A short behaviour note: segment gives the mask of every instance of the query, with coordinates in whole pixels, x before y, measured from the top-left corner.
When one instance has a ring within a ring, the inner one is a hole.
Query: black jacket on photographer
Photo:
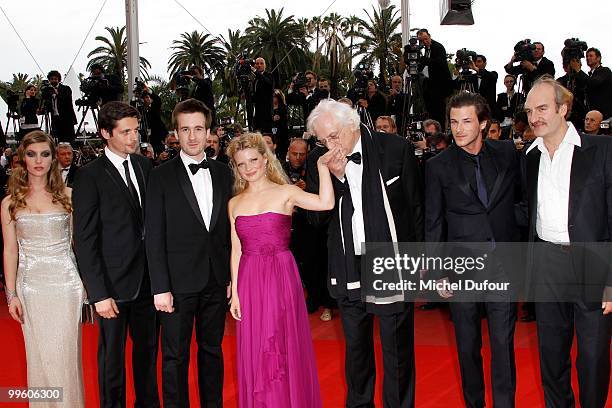
[[[121,101],[124,87],[119,76],[114,74],[103,74],[102,79],[106,80],[106,86],[101,88],[100,96],[102,106],[108,102],[113,101]]]
[[[72,91],[70,87],[62,84],[59,84],[56,89],[57,93],[52,96],[49,114],[51,115],[52,131],[53,136],[57,138],[59,142],[66,142],[73,143],[75,136],[75,131],[74,126],[78,123],[74,109],[72,97]]]
[[[532,71],[529,71],[522,68],[520,62],[516,65],[509,63],[504,67],[507,73],[517,76],[521,74],[523,83],[522,87],[525,95],[529,92],[533,83],[540,77],[545,74],[550,74],[553,78],[555,74],[555,70],[553,62],[543,56],[539,61],[531,62],[535,65],[536,69]]]
[[[153,147],[156,154],[159,154],[164,148],[163,142],[168,132],[166,127],[161,117],[162,102],[160,97],[151,91],[150,95],[152,102],[150,107],[144,107],[144,115],[146,115],[147,124],[151,132],[149,142]]]
[[[193,76],[193,81],[196,85],[196,86],[193,92],[192,97],[200,101],[206,105],[210,109],[212,117],[211,127],[216,125],[216,115],[214,95],[212,86],[212,82],[209,78],[205,78],[199,79]]]
[[[384,94],[377,90],[371,97],[366,91],[365,95],[361,95],[352,88],[347,92],[347,98],[351,99],[351,100],[356,108],[358,106],[358,102],[361,98],[367,101],[367,106],[366,110],[369,114],[374,123],[378,117],[386,114],[387,110],[387,100]]]
[[[599,110],[605,119],[612,117],[612,72],[610,68],[599,65],[599,66],[590,72],[589,74],[586,91],[588,110]]]
[[[574,97],[570,115],[568,120],[572,122],[577,129],[582,129],[584,126],[584,120],[587,112],[586,101],[586,88],[589,78],[587,74],[581,70],[577,72],[568,73],[556,80],[558,82],[572,92]]]
[[[253,118],[253,130],[258,130],[262,132],[271,132],[272,126],[273,104],[274,81],[271,73],[267,72],[261,72],[255,71],[255,78],[253,82],[253,87],[252,98],[254,111]]]

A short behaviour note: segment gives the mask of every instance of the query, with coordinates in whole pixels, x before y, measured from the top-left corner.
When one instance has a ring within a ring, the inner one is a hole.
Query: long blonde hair
[[[288,184],[288,179],[279,161],[276,157],[269,149],[265,141],[260,133],[246,133],[231,140],[227,148],[227,154],[230,159],[230,165],[234,174],[234,194],[236,195],[242,192],[247,186],[247,182],[240,177],[234,157],[237,152],[248,149],[255,149],[267,159],[266,168],[266,175],[269,180],[280,185]]]
[[[53,204],[61,204],[68,213],[72,213],[72,206],[70,198],[65,194],[65,185],[60,174],[58,162],[56,156],[56,147],[52,138],[41,130],[29,132],[23,139],[17,150],[18,160],[19,165],[13,168],[8,184],[8,193],[11,197],[9,207],[9,212],[12,220],[15,220],[16,213],[19,209],[23,209],[27,207],[26,199],[30,191],[28,172],[25,163],[25,153],[28,146],[37,143],[47,143],[51,151],[52,161],[47,177],[46,191],[52,194],[52,200]]]

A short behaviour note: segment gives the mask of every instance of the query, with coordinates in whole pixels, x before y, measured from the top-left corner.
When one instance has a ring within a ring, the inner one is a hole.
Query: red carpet
[[[416,407],[458,407],[463,406],[453,329],[446,313],[438,310],[421,311],[415,311],[415,334],[417,373]],[[317,359],[320,384],[325,407],[336,408],[343,407],[346,387],[344,380],[344,346],[340,321],[336,312],[333,320],[327,323],[321,322],[316,314],[309,316]],[[540,386],[535,323],[518,323],[516,331],[517,407],[543,407],[543,395]],[[18,324],[8,317],[5,302],[0,302],[0,365],[0,387],[26,385],[26,362],[22,334]],[[97,371],[96,364],[97,327],[86,326],[83,336],[83,357],[86,399],[88,407],[98,407]],[[234,322],[228,314],[225,339],[223,345],[225,362],[224,407],[229,408],[236,407],[236,379]],[[380,343],[376,345],[377,372],[376,405],[382,407],[381,396],[382,373]],[[195,361],[193,357],[190,373],[190,398],[193,406],[198,406],[197,383],[195,376]],[[128,368],[128,406],[133,406],[132,377]],[[489,349],[486,345],[482,353],[486,363],[486,376],[489,376]],[[27,405],[0,403],[0,407],[22,407]],[[493,406],[490,397],[487,393],[487,406]],[[573,383],[576,391],[577,385],[574,371]],[[486,320],[483,320],[483,332],[486,333]],[[195,347],[192,343],[192,356],[196,355]],[[488,338],[485,333],[484,343],[488,345]],[[129,353],[127,361],[131,360]]]

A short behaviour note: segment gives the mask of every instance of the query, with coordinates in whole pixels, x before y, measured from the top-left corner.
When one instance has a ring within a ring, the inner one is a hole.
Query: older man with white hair
[[[361,256],[365,255],[363,244],[375,242],[414,242],[423,240],[423,216],[422,195],[418,167],[411,144],[405,139],[393,134],[375,133],[360,124],[359,115],[350,106],[331,100],[319,102],[308,118],[308,131],[316,136],[320,144],[309,157],[309,162],[328,148],[340,147],[346,157],[345,161],[330,167],[337,204],[330,214],[310,214],[310,219],[316,223],[328,219],[328,285],[331,296],[338,300],[346,343],[346,381],[348,389],[346,407],[374,407],[375,371],[373,340],[373,317],[379,315],[384,367],[383,400],[386,407],[414,407],[415,381],[413,335],[413,305],[402,296],[394,293],[378,293],[373,296],[368,284],[369,272],[361,269]],[[308,174],[307,191],[316,191],[319,176],[314,171]]]

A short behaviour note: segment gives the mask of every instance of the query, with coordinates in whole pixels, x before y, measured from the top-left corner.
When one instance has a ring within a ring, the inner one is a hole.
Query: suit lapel
[[[537,196],[539,171],[541,152],[536,146],[527,156],[527,166],[526,173],[527,171],[528,201],[530,218],[530,223],[529,227],[531,232],[535,235],[535,222],[537,215]]]
[[[579,204],[581,199],[584,186],[590,172],[593,162],[593,157],[596,151],[595,146],[591,145],[592,146],[585,145],[585,139],[581,137],[582,141],[582,147],[574,146],[570,177],[568,223],[570,225],[574,223],[575,210],[579,208]]]
[[[209,160],[210,165],[209,169],[211,176],[212,183],[213,205],[211,214],[210,227],[210,231],[212,231],[215,225],[217,219],[220,213],[222,188],[221,177],[216,166],[217,163],[213,160]]]
[[[177,174],[177,178],[185,196],[194,214],[203,227],[206,228],[193,188],[182,160],[178,155],[175,161],[175,169]]]
[[[493,143],[489,143],[485,140],[486,147],[489,149],[491,158],[493,163],[496,168],[497,172],[497,176],[492,188],[488,200],[489,208],[494,201],[497,193],[499,192],[500,188],[508,169],[508,166],[504,159],[506,158],[495,148]]]
[[[131,207],[134,213],[139,216],[139,219],[141,219],[142,213],[137,207],[125,182],[121,176],[118,170],[106,156],[102,156],[102,160],[104,161],[105,171],[108,175],[111,180],[117,187],[120,190],[124,197]]]

